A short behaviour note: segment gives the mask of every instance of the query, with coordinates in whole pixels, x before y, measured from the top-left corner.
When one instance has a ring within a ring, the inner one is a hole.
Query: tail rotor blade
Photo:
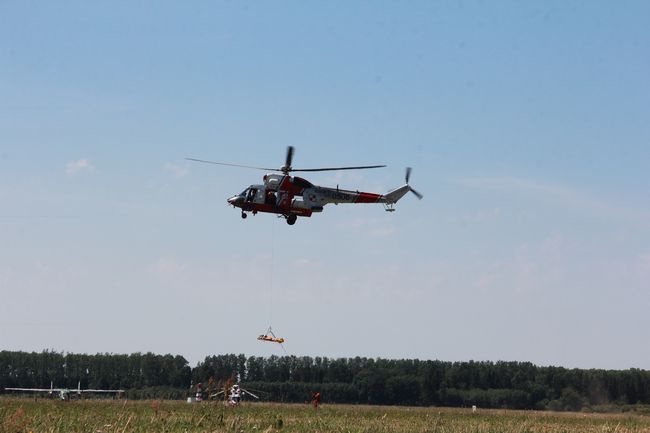
[[[417,198],[421,200],[423,197],[423,195],[411,187],[410,188],[409,182],[412,169],[411,167],[407,167],[406,169],[405,180],[410,192],[412,192]]]
[[[423,195],[417,191],[412,188],[409,187],[409,189],[420,201],[423,197]]]

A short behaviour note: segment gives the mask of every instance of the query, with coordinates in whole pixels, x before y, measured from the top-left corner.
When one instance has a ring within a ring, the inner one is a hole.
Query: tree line
[[[613,404],[619,405],[650,404],[650,372],[643,370],[568,369],[560,367],[540,367],[528,362],[481,361],[451,362],[432,360],[396,360],[365,358],[342,358],[282,356],[260,357],[237,355],[209,356],[192,368],[183,356],[137,353],[128,355],[110,354],[66,354],[49,351],[37,353],[1,351],[0,356],[0,387],[30,387],[49,388],[51,382],[57,387],[76,388],[79,381],[83,388],[126,389],[128,398],[184,398],[194,392],[194,385],[200,382],[216,390],[218,386],[228,380],[239,382],[245,387],[259,392],[265,400],[284,402],[305,402],[313,391],[321,392],[324,402],[399,405],[476,406],[494,408],[578,410],[586,406]]]

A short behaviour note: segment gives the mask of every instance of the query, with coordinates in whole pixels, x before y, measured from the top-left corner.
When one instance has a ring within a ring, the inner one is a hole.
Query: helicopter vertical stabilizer
[[[392,204],[396,203],[405,195],[409,192],[410,188],[407,184],[402,186],[385,194],[384,197],[386,203]]]
[[[394,204],[410,191],[420,200],[423,198],[422,194],[413,189],[409,184],[410,176],[412,170],[410,166],[406,168],[405,181],[406,183],[402,186],[391,191],[384,195],[384,199],[387,204]]]

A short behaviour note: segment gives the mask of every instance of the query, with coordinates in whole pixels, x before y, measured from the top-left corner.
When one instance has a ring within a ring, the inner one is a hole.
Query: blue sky
[[[615,368],[650,368],[648,339],[650,294],[650,146],[650,35],[648,2],[466,2],[259,2],[1,2],[0,9],[0,254],[0,339],[1,349],[180,353],[193,363],[212,353],[282,354],[254,339],[270,325],[287,340],[287,351],[299,355],[411,357],[453,360],[524,360],[546,365]],[[267,214],[241,220],[224,199],[261,180],[263,173],[189,163],[186,156],[252,165],[281,165],[287,145],[296,146],[294,167],[387,163],[387,169],[349,173],[318,173],[307,177],[314,183],[381,193],[402,184],[405,166],[413,166],[412,185],[426,196],[421,202],[408,195],[391,215],[378,206],[334,206],[291,227]]]

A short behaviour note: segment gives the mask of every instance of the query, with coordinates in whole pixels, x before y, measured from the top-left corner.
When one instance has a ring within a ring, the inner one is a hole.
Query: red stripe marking
[[[356,203],[376,203],[377,201],[381,196],[380,194],[368,193],[364,192],[360,192],[358,197],[356,201]]]

